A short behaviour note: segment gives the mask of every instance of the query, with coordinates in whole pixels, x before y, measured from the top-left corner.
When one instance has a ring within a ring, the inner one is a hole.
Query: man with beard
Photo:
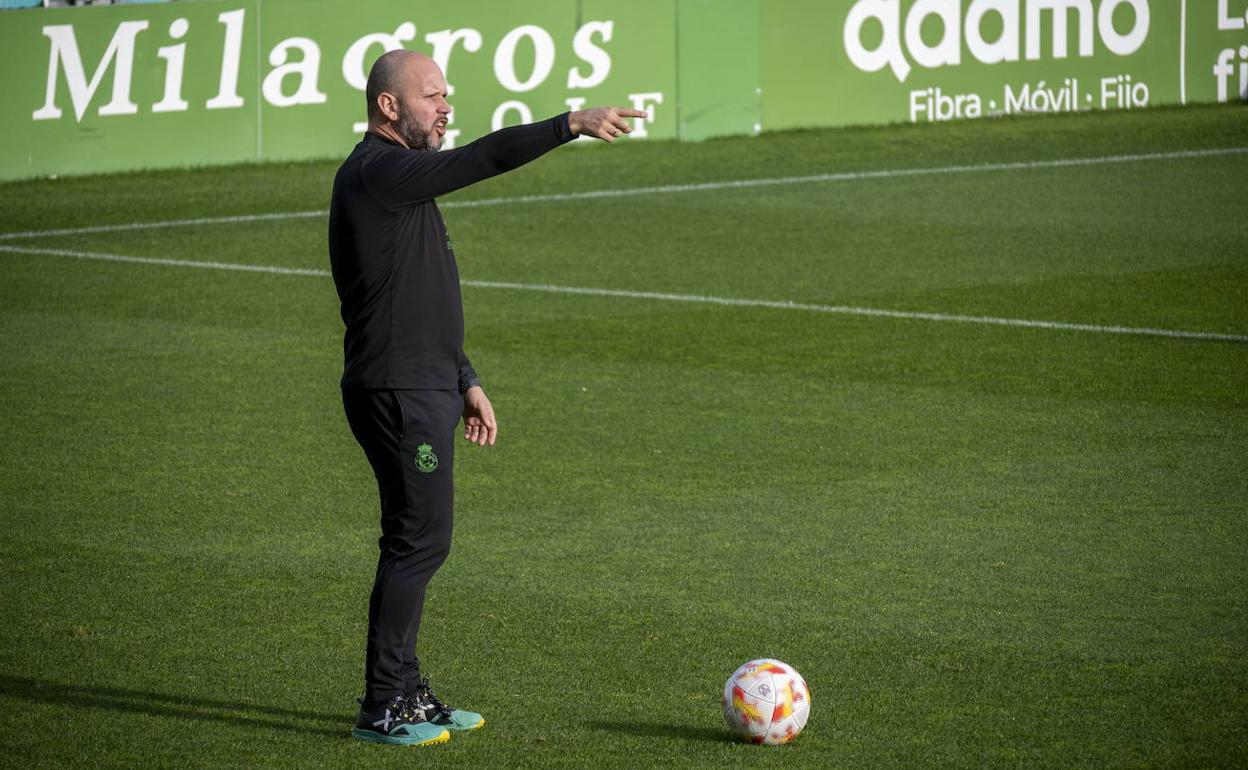
[[[381,518],[380,553],[370,600],[365,673],[366,686],[353,736],[372,742],[409,745],[446,741],[450,730],[470,730],[485,723],[480,714],[444,705],[421,674],[415,647],[427,582],[449,554],[452,526],[453,434],[462,414],[466,440],[479,446],[494,445],[498,429],[493,409],[463,348],[464,328],[458,273],[449,237],[434,198],[517,167],[583,134],[609,141],[631,130],[625,118],[647,116],[636,109],[604,108],[566,113],[546,121],[502,129],[461,148],[438,153],[451,110],[444,75],[429,57],[400,49],[383,55],[372,67],[366,87],[368,130],[335,176],[329,219],[329,254],[345,327],[342,396],[348,424],[373,468],[379,486]]]

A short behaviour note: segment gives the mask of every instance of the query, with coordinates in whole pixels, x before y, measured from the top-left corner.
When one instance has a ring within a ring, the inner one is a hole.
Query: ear
[[[381,114],[388,120],[393,122],[399,120],[398,103],[397,97],[388,92],[381,92],[377,98],[377,104]]]

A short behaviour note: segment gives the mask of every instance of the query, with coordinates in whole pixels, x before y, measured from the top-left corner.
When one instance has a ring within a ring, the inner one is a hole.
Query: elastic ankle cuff
[[[372,711],[377,709],[390,703],[394,698],[403,694],[401,691],[394,691],[387,693],[367,693],[360,703],[364,711]]]

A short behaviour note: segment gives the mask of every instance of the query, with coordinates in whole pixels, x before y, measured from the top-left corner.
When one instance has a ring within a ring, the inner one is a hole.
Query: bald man
[[[451,110],[445,78],[431,58],[402,49],[381,56],[371,69],[366,88],[368,129],[335,176],[329,219],[329,254],[345,327],[342,396],[347,420],[375,473],[380,494],[380,551],[370,600],[364,692],[353,736],[372,742],[410,745],[446,741],[451,732],[481,727],[482,715],[448,706],[436,697],[421,671],[415,648],[427,583],[449,554],[452,526],[454,432],[462,415],[465,440],[482,447],[495,445],[498,429],[494,411],[463,348],[464,328],[459,281],[452,245],[434,198],[520,166],[580,135],[611,141],[631,130],[626,118],[646,118],[646,113],[630,109],[604,108],[567,113],[542,122],[502,129],[461,148],[439,152]]]

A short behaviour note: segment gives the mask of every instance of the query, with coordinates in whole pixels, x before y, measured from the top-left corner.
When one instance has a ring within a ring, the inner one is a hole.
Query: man
[[[415,647],[427,582],[449,554],[452,526],[453,434],[462,414],[466,440],[479,446],[494,445],[498,429],[494,412],[462,347],[464,330],[458,274],[450,240],[434,198],[517,167],[582,134],[609,141],[631,130],[625,117],[647,117],[637,110],[606,108],[574,112],[537,123],[503,129],[461,148],[438,153],[450,114],[445,77],[431,58],[399,49],[383,55],[372,67],[367,83],[368,131],[335,176],[329,220],[329,256],[345,325],[342,395],[347,420],[375,472],[381,501],[380,553],[370,601],[365,674],[366,686],[353,736],[373,742],[410,745],[446,741],[450,730],[470,730],[485,723],[480,714],[444,705],[421,675]]]

